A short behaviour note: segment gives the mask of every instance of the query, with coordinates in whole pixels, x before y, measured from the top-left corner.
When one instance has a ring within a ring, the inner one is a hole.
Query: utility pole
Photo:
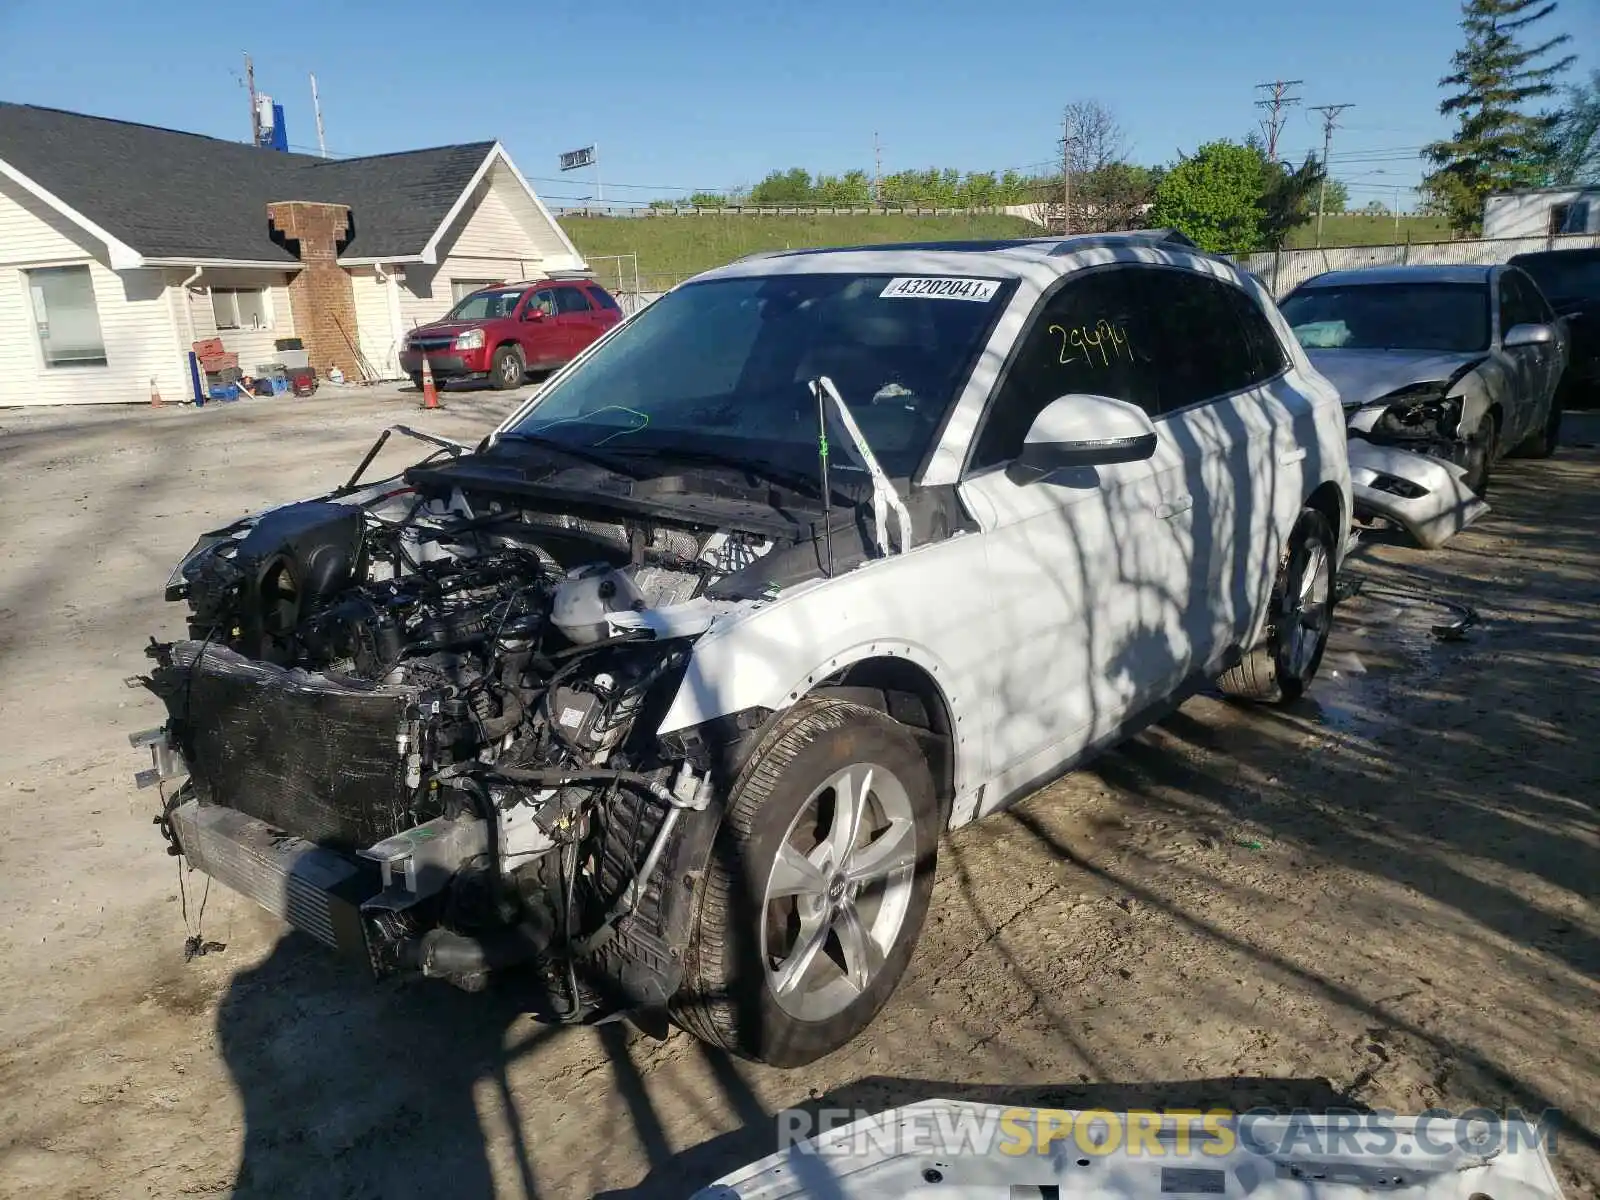
[[[1277,144],[1284,120],[1284,113],[1287,108],[1300,102],[1300,97],[1286,95],[1290,89],[1303,83],[1303,80],[1278,80],[1268,83],[1257,84],[1255,88],[1269,92],[1268,98],[1255,101],[1256,105],[1265,109],[1268,113],[1263,125],[1267,138],[1267,154],[1269,161],[1277,162]]]
[[[1071,199],[1071,108],[1063,109],[1063,135],[1061,140],[1062,154],[1062,196],[1063,210],[1062,231],[1064,235],[1070,233],[1071,213],[1070,209]]]
[[[1324,120],[1324,146],[1322,160],[1322,177],[1320,182],[1316,229],[1316,246],[1321,248],[1327,179],[1330,169],[1329,160],[1332,133],[1339,115],[1345,110],[1355,105],[1351,103],[1334,105],[1314,106],[1311,110],[1323,114]]]
[[[318,144],[321,157],[328,158],[325,140],[324,127],[315,73],[310,73],[310,85],[313,103]]]
[[[244,57],[250,113],[251,131],[251,142],[253,147],[259,148],[261,143],[261,129],[257,103],[257,95],[254,79],[253,63],[249,53],[245,52]]]
[[[881,183],[882,171],[881,153],[882,149],[878,134],[875,130],[873,135],[874,143],[874,156],[875,164],[873,184],[873,199],[875,205],[881,206],[882,202]]]

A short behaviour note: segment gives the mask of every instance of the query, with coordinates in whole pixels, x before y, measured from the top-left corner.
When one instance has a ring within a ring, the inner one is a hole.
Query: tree
[[[805,205],[813,203],[811,174],[803,168],[795,167],[785,172],[774,170],[751,189],[749,203],[753,205]]]
[[[1130,178],[1124,175],[1098,179],[1110,167],[1127,164],[1128,148],[1126,134],[1111,109],[1094,99],[1071,102],[1063,111],[1062,163],[1070,176],[1072,199],[1071,229],[1080,232],[1128,227],[1107,222],[1104,207],[1114,193],[1120,201]],[[1039,180],[1035,205],[1038,218],[1048,225],[1059,225],[1064,217],[1065,190],[1058,170],[1052,180]]]
[[[1323,203],[1324,211],[1330,213],[1341,213],[1347,211],[1349,206],[1349,193],[1347,185],[1342,181],[1330,177],[1327,181],[1325,195]]]
[[[1366,215],[1370,217],[1382,217],[1390,214],[1388,206],[1381,200],[1374,199],[1368,202],[1361,211]]]
[[[1544,183],[1554,157],[1558,115],[1526,113],[1525,105],[1554,93],[1556,77],[1576,60],[1571,53],[1551,61],[1551,53],[1571,39],[1565,33],[1528,47],[1520,39],[1524,31],[1554,13],[1556,0],[1463,0],[1461,25],[1466,35],[1465,45],[1453,55],[1453,71],[1439,81],[1448,92],[1439,112],[1457,119],[1454,137],[1428,146],[1423,155],[1438,168],[1423,181],[1434,202],[1445,210],[1457,232],[1471,232],[1480,225],[1484,199],[1492,192]]]
[[[1291,170],[1286,163],[1269,159],[1263,145],[1252,139],[1251,148],[1259,155],[1262,175],[1262,217],[1259,236],[1263,249],[1281,249],[1290,231],[1312,219],[1316,200],[1322,189],[1324,170],[1314,154],[1309,154],[1299,168]],[[1326,192],[1331,199],[1335,190],[1335,181],[1329,180]],[[1345,206],[1342,199],[1337,210],[1333,209],[1330,198],[1329,211],[1340,211]]]
[[[1554,152],[1552,156],[1549,182],[1555,185],[1600,184],[1600,71],[1594,71],[1586,85],[1567,89],[1565,108],[1558,112],[1554,132]]]
[[[728,203],[728,198],[722,194],[700,191],[692,194],[688,200],[688,204],[693,207],[704,208],[716,208],[725,207]]]

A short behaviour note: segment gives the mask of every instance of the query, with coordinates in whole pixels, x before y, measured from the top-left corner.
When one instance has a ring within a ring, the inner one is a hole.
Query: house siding
[[[358,341],[363,357],[381,379],[401,378],[398,356],[399,348],[394,333],[391,316],[390,285],[374,268],[358,268],[350,270],[358,330]]]
[[[451,280],[496,280],[513,281],[535,278],[545,271],[581,268],[583,262],[569,251],[551,222],[547,220],[503,163],[497,162],[480,182],[471,201],[441,242],[438,265],[407,265],[400,291],[402,323],[405,330],[440,319],[453,305]]]
[[[239,355],[239,365],[246,374],[253,374],[258,366],[277,361],[276,339],[296,336],[287,285],[290,277],[287,273],[237,269],[208,268],[187,297],[194,324],[194,341],[220,336],[226,349]],[[269,328],[218,330],[210,288],[260,289],[266,292],[270,319]],[[185,352],[189,349],[187,325],[179,329],[180,348]],[[327,371],[324,363],[318,370]]]
[[[12,181],[0,178],[0,405],[149,402],[152,378],[165,399],[184,399],[189,390],[171,302],[172,272],[160,270],[111,271],[103,244],[78,230]],[[82,264],[89,269],[107,361],[104,367],[46,367],[39,347],[25,273],[28,268]]]

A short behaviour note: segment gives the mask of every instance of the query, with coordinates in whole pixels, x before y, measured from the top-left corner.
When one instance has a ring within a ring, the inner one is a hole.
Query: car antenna
[[[818,441],[824,525],[823,533],[825,562],[825,577],[832,578],[834,571],[834,561],[831,537],[831,490],[829,480],[829,449],[826,431],[826,408],[824,391],[817,381],[813,380],[810,385],[817,401],[818,431]]]

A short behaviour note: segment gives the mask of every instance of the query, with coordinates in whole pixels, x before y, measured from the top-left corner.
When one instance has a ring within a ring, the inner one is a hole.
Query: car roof
[[[870,273],[964,274],[1008,278],[1039,274],[1058,275],[1085,264],[1074,256],[1106,250],[1105,261],[1154,261],[1189,262],[1199,258],[1222,264],[1235,274],[1244,274],[1233,263],[1202,250],[1180,232],[1167,229],[990,240],[929,241],[799,249],[761,252],[699,275],[698,280],[784,274],[825,273],[848,270]]]
[[[1508,260],[1508,264],[1519,266],[1528,263],[1538,263],[1600,259],[1600,247],[1573,247],[1569,248],[1521,253],[1513,256]]]
[[[1383,266],[1325,272],[1301,284],[1301,288],[1374,285],[1415,282],[1470,284],[1487,282],[1495,269],[1495,265],[1463,264],[1441,264],[1435,265]]]

